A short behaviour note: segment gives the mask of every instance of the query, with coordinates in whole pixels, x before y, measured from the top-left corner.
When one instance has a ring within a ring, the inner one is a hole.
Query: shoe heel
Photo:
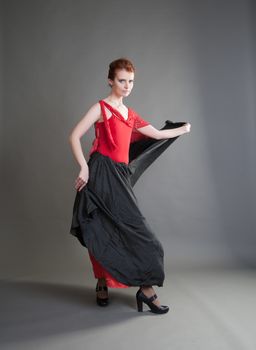
[[[142,301],[137,298],[137,306],[138,312],[143,312],[143,301]]]

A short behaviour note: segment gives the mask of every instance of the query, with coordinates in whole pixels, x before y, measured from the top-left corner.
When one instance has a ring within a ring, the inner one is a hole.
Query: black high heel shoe
[[[143,290],[139,289],[136,294],[136,296],[138,312],[143,312],[143,302],[147,304],[151,310],[151,312],[158,314],[163,314],[168,312],[169,311],[169,307],[168,306],[162,305],[159,307],[155,304],[153,302],[157,297],[156,293],[152,296],[148,298],[142,291]]]
[[[108,297],[104,298],[99,298],[97,294],[96,296],[96,301],[99,306],[107,306],[109,303],[109,299]],[[96,288],[96,292],[103,290],[107,291],[108,293],[108,287],[106,286],[99,286],[99,285],[97,282]]]

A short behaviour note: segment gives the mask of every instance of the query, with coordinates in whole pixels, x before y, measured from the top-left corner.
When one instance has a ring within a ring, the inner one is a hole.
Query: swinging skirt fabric
[[[142,174],[176,138],[158,140],[146,138],[131,144],[129,156],[129,164],[114,161],[109,157],[96,151],[90,157],[88,162],[89,170],[89,179],[87,184],[81,191],[77,191],[74,203],[72,221],[70,231],[107,271],[118,281],[128,286],[153,285],[162,286],[165,278],[164,267],[164,252],[163,247],[139,209],[137,200],[133,190],[133,186]],[[167,120],[165,125],[162,129],[180,127],[184,122],[175,123]]]

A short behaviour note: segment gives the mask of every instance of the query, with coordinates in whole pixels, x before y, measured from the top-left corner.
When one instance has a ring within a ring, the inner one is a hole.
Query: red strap
[[[105,104],[109,110],[112,110],[110,111],[116,115],[116,116],[125,121],[127,121],[129,118],[129,114],[128,112],[128,117],[126,120],[123,116],[119,111],[103,100],[102,99],[103,105]]]
[[[108,139],[112,147],[117,147],[113,138],[109,124],[109,123],[105,110],[104,101],[100,100],[99,102],[101,106],[101,110],[102,112],[103,118],[106,128],[108,136]]]
[[[107,121],[107,117],[104,104],[102,100],[99,101],[101,108],[101,110],[103,117],[104,122],[106,119]]]

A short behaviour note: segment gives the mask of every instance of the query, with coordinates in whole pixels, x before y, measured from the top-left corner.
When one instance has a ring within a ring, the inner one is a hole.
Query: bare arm
[[[75,182],[75,188],[80,191],[86,184],[88,180],[89,176],[89,169],[83,153],[81,144],[80,139],[96,121],[100,119],[101,111],[99,102],[93,105],[73,129],[69,136],[69,142],[71,146],[74,156],[81,168],[80,172]]]
[[[75,158],[81,167],[82,168],[87,166],[87,165],[82,149],[80,139],[96,121],[99,120],[101,112],[99,103],[97,103],[93,105],[73,129],[69,136],[69,142],[71,145],[72,151],[74,155]]]
[[[186,124],[180,127],[172,129],[169,129],[159,130],[151,125],[148,125],[137,129],[139,132],[143,134],[152,138],[160,140],[161,139],[173,138],[174,137],[179,136],[190,131],[190,125],[191,124],[187,123]]]

